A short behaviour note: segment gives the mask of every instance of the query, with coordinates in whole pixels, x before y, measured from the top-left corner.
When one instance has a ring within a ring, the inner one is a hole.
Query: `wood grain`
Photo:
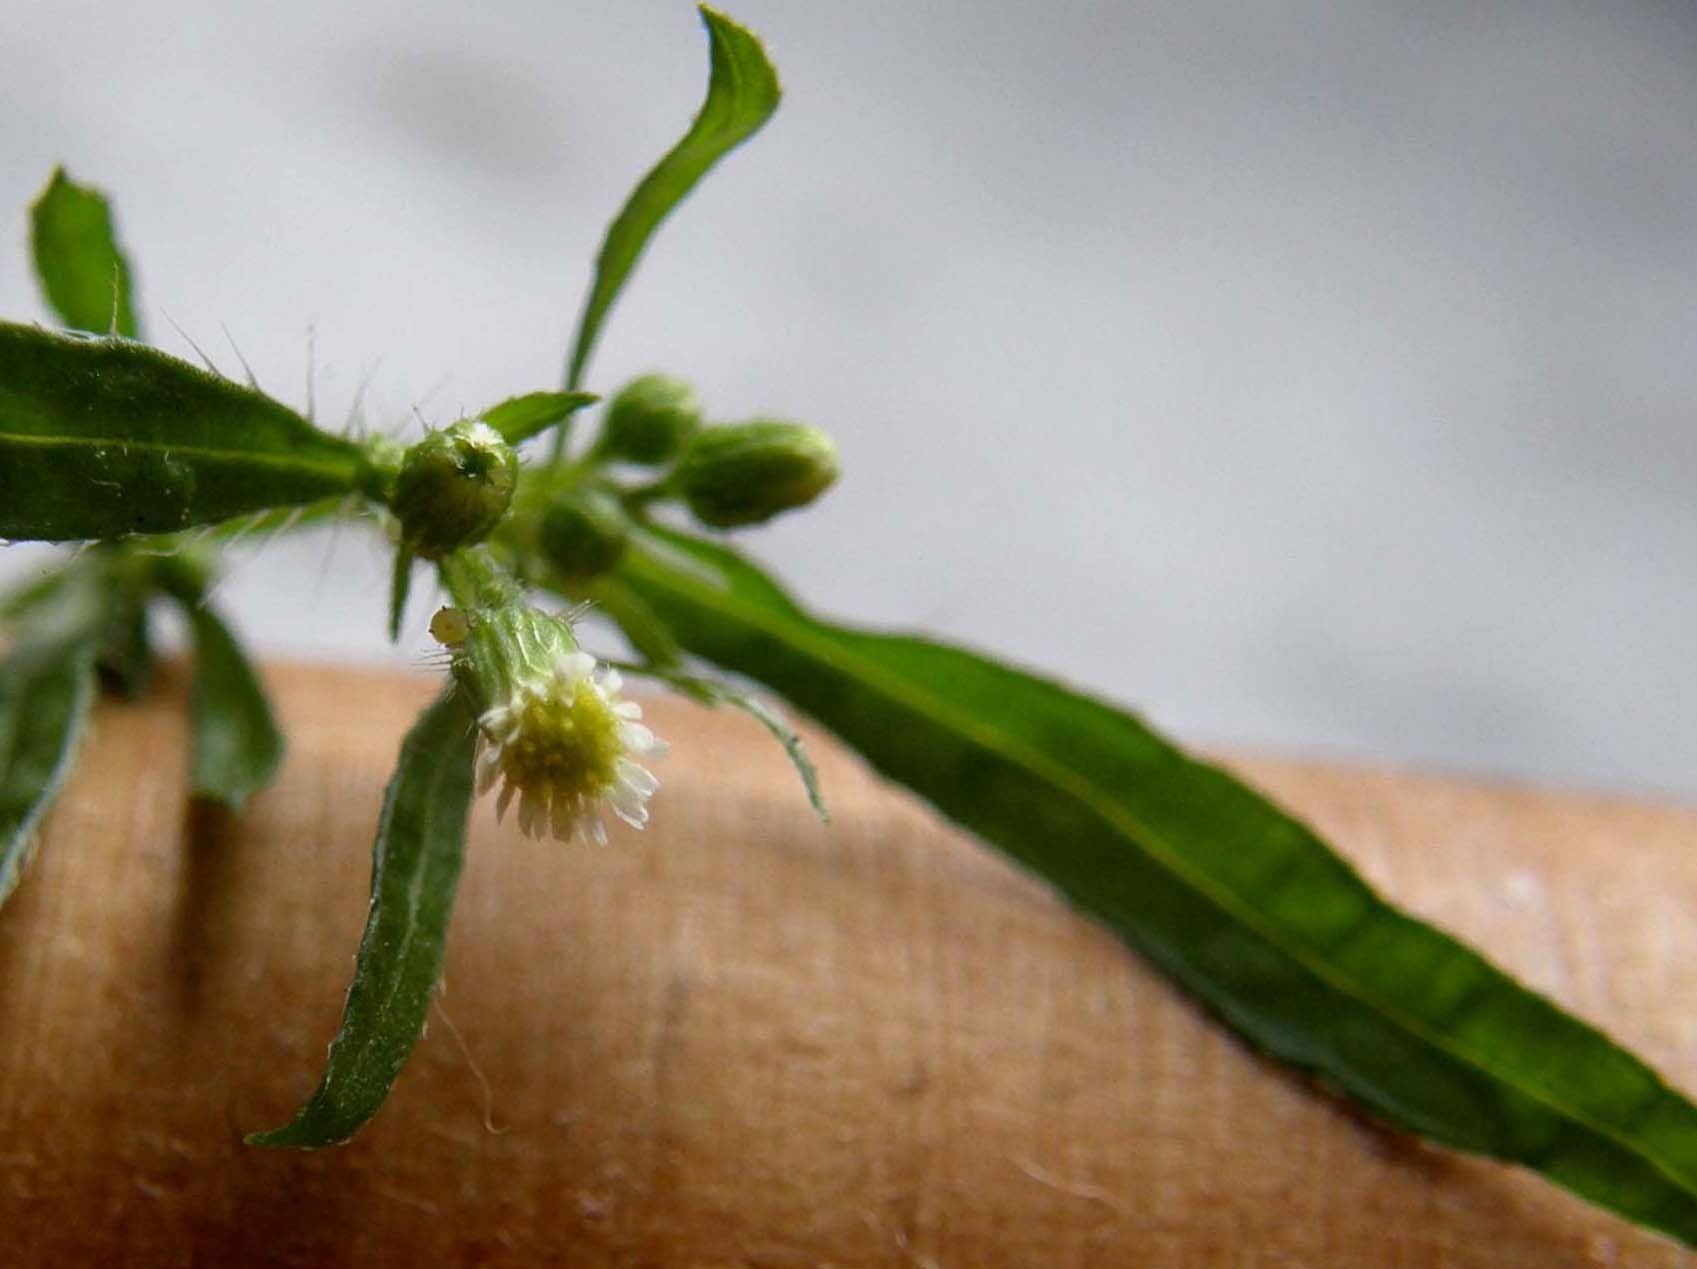
[[[1116,943],[1026,878],[815,738],[835,825],[816,825],[781,755],[749,719],[656,703],[657,729],[674,742],[652,829],[598,850],[529,843],[478,808],[440,1010],[384,1113],[349,1147],[307,1155],[244,1148],[239,1133],[280,1123],[316,1082],[364,917],[372,824],[401,733],[433,687],[424,679],[283,667],[269,673],[293,747],[283,778],[238,825],[185,807],[181,683],[142,706],[103,706],[83,763],[0,927],[0,1265],[1147,1266],[1674,1266],[1697,1260],[1513,1170],[1411,1144],[1251,1056]],[[1254,760],[1242,772],[1330,834],[1379,884],[1632,1045],[1687,1089],[1697,1088],[1697,813],[1348,769]]]

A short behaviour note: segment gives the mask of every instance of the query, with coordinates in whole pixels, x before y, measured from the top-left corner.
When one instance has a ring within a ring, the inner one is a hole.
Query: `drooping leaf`
[[[484,411],[480,417],[510,444],[516,446],[572,414],[600,400],[595,394],[577,391],[561,392],[541,391],[510,398]]]
[[[663,670],[677,667],[681,661],[681,650],[673,634],[643,599],[618,577],[604,577],[596,580],[589,592],[590,602],[614,622],[634,651],[652,667]]]
[[[110,584],[114,586],[110,619],[96,658],[98,677],[103,687],[121,697],[132,700],[141,696],[152,682],[155,665],[148,615],[149,589],[143,585],[126,586],[119,570],[113,570]]]
[[[650,677],[665,683],[697,703],[709,707],[727,705],[740,710],[755,719],[782,747],[800,779],[811,807],[822,823],[829,823],[830,819],[819,782],[816,768],[800,736],[782,715],[761,699],[717,680],[655,665],[608,661],[610,665],[623,672]]]
[[[290,409],[262,395],[137,343],[52,334],[37,328],[0,323],[0,539],[70,540],[165,532],[275,507],[309,503],[356,488],[362,457],[354,444],[319,431]]]
[[[567,387],[577,388],[608,312],[655,230],[692,188],[725,155],[760,129],[777,107],[781,95],[776,73],[754,35],[705,5],[699,9],[710,40],[711,77],[704,102],[686,134],[639,183],[607,231],[596,265],[595,274],[580,320],[568,368]]]
[[[830,818],[819,783],[816,769],[798,733],[780,714],[756,696],[721,687],[718,694],[721,700],[748,714],[763,726],[784,749],[802,783],[810,804],[821,822],[828,823]]]
[[[66,571],[60,560],[38,577],[15,587],[0,597],[0,624],[12,624],[53,599],[66,581]]]
[[[97,597],[104,628],[96,639],[95,667],[100,686],[128,700],[140,696],[151,682],[155,663],[148,618],[157,572],[155,559],[130,551],[126,545],[100,546],[58,563],[41,576],[0,597],[0,622],[18,629],[27,637],[42,623],[52,624],[69,603],[79,612],[89,613],[90,596]]]
[[[117,240],[108,201],[98,190],[73,183],[62,168],[56,168],[47,186],[31,207],[32,248],[36,272],[46,298],[66,327],[98,334],[113,334],[130,339],[139,338],[139,326],[134,310],[132,270]]]
[[[845,739],[879,768],[1044,878],[1172,975],[1257,1046],[1292,1065],[1317,1072],[1392,1124],[1452,1146],[1518,1163],[1622,1215],[1697,1245],[1697,1108],[1610,1039],[1520,985],[1460,943],[1390,906],[1308,828],[1220,769],[1183,754],[1126,712],[971,652],[919,638],[867,633],[815,619],[739,556],[720,545],[656,530],[628,555],[623,575],[671,625],[690,652],[769,685]]]
[[[375,843],[371,906],[341,1027],[332,1044],[324,1080],[295,1118],[280,1129],[247,1137],[252,1145],[313,1148],[346,1142],[379,1108],[421,1035],[431,997],[441,973],[448,922],[460,871],[473,786],[474,724],[464,699],[449,689],[422,714],[406,737],[386,797]]]
[[[282,761],[286,745],[257,674],[227,624],[202,600],[185,605],[193,636],[194,674],[190,711],[192,742],[189,786],[193,796],[218,802],[238,812],[249,797],[270,784]]]
[[[29,610],[28,622],[0,664],[0,904],[16,887],[35,841],[38,826],[68,777],[96,690],[95,660],[111,618],[105,595],[88,572],[64,578],[49,597]]]

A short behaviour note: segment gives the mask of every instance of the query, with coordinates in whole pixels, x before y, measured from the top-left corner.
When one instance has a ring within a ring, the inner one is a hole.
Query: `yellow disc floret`
[[[596,670],[595,659],[580,651],[565,655],[549,673],[518,681],[506,700],[485,711],[479,720],[486,746],[480,759],[479,786],[483,791],[502,784],[498,807],[502,815],[516,798],[521,829],[534,837],[550,832],[557,838],[585,837],[604,844],[606,837],[599,810],[603,804],[636,828],[647,823],[647,800],[659,783],[632,758],[658,755],[665,748],[640,721],[640,706],[617,696],[620,683],[616,670]]]

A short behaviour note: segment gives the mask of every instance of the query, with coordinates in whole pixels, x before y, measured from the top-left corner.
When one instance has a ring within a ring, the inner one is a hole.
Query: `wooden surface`
[[[252,1151],[238,1134],[280,1123],[316,1082],[364,918],[372,825],[401,732],[432,689],[428,680],[282,668],[270,674],[294,748],[282,779],[236,827],[186,810],[181,684],[142,706],[103,706],[82,767],[0,925],[0,1265],[1257,1266],[1673,1266],[1697,1260],[1513,1170],[1419,1146],[1375,1126],[1245,1052],[1116,943],[1021,875],[816,741],[836,824],[817,826],[778,753],[750,721],[661,702],[650,711],[674,746],[648,834],[618,833],[610,850],[529,843],[478,807],[440,1010],[384,1113],[349,1147],[311,1154]],[[1688,1090],[1697,1086],[1697,813],[1406,777],[1254,761],[1243,772],[1328,831],[1373,879],[1637,1048]]]

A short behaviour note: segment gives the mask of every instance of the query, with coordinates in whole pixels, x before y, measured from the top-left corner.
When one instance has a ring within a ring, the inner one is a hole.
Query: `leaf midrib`
[[[0,430],[0,443],[42,448],[99,447],[157,453],[169,458],[172,454],[229,462],[249,462],[264,466],[300,469],[337,478],[351,477],[357,465],[356,456],[350,452],[337,461],[275,454],[249,449],[224,449],[138,439],[80,435],[71,437],[41,435]]]
[[[427,818],[418,854],[419,866],[412,869],[403,893],[406,917],[395,951],[394,960],[399,965],[406,965],[419,936],[419,915],[424,899],[426,874],[432,873],[440,845],[434,815]],[[414,804],[414,815],[420,805],[435,809],[441,798],[442,789],[454,772],[457,751],[444,750],[427,755],[431,764],[419,799]],[[393,976],[389,989],[381,994],[379,1012],[385,1020],[392,1014],[395,1002],[404,989],[405,972],[398,972]],[[368,1053],[382,1046],[375,1028],[373,1035],[362,1051]],[[383,826],[386,844],[393,819],[387,817]],[[373,903],[377,902],[375,889]]]
[[[1160,834],[1110,800],[1105,803],[1088,781],[1079,780],[1066,768],[997,731],[983,729],[972,716],[955,712],[943,698],[847,651],[794,622],[779,623],[739,603],[732,592],[670,580],[663,564],[642,569],[652,582],[675,590],[694,591],[704,601],[731,612],[767,633],[800,646],[826,663],[848,670],[889,697],[909,705],[942,726],[953,728],[985,749],[1033,772],[1059,791],[1073,797],[1142,846],[1148,856],[1177,879],[1277,949],[1312,978],[1403,1029],[1444,1058],[1495,1079],[1647,1163],[1684,1193],[1697,1195],[1697,1187],[1631,1137],[1619,1133],[1509,1075],[1467,1051],[1454,1048],[1421,1020],[1383,1002],[1352,978],[1333,973],[1325,961],[1315,961],[1308,946],[1288,942],[1278,928],[1267,926],[1231,892],[1191,869]],[[1373,892],[1371,900],[1383,910],[1385,901]],[[639,556],[633,561],[640,567],[654,563]]]

